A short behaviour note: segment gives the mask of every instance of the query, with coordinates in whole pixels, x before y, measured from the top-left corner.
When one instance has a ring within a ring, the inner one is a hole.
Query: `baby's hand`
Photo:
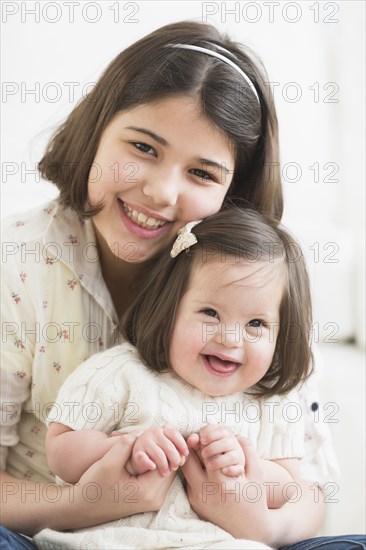
[[[171,471],[175,471],[185,463],[185,459],[189,453],[187,445],[183,437],[177,429],[172,426],[167,425],[162,428],[151,428],[142,433],[137,439],[133,447],[131,458],[126,467],[127,471],[132,475],[139,475],[151,470],[157,469],[162,476],[167,476]]]
[[[192,434],[188,437],[187,442],[190,448],[194,449],[208,471],[214,471],[221,470],[222,474],[233,477],[238,477],[244,475],[245,457],[242,448],[233,432],[230,428],[220,425],[212,425],[210,424],[201,429],[199,434]]]

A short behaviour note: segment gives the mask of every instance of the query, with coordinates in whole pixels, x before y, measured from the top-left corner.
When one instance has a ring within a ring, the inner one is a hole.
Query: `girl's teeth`
[[[155,219],[155,218],[148,217],[144,214],[131,209],[126,205],[124,203],[124,209],[129,218],[131,218],[134,222],[143,227],[152,228],[157,228],[164,225],[165,221]]]
[[[163,225],[156,220],[152,218],[147,218],[145,222],[146,224],[147,225],[151,227],[156,226]]]

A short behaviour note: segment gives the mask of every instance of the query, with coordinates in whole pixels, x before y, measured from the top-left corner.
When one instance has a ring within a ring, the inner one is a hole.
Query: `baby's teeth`
[[[147,216],[142,213],[139,213],[137,217],[138,221],[144,223],[146,223],[148,219]]]

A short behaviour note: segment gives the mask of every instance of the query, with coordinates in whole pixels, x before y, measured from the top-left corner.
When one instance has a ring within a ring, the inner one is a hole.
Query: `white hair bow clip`
[[[191,246],[197,243],[197,239],[195,235],[191,231],[195,225],[199,224],[202,220],[194,221],[188,223],[184,226],[178,231],[178,235],[172,247],[170,254],[171,257],[174,258],[181,252],[187,249]]]

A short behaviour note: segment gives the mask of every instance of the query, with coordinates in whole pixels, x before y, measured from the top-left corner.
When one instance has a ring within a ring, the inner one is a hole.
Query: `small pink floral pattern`
[[[79,283],[78,279],[75,276],[73,279],[69,279],[67,282],[68,285],[71,290],[75,290],[74,289]]]
[[[79,244],[77,239],[75,235],[70,234],[68,237],[70,243],[73,244]]]
[[[55,258],[50,257],[46,257],[45,260],[45,264],[48,265],[53,265],[55,262]]]
[[[20,278],[23,283],[25,283],[25,282],[27,275],[23,270],[20,274]]]
[[[22,350],[26,349],[25,348],[24,344],[21,339],[15,339],[14,344],[16,347]]]
[[[59,372],[61,370],[61,366],[59,362],[53,362],[52,367],[57,371],[55,372]]]
[[[12,297],[15,303],[18,304],[21,300],[21,298],[19,294],[14,292],[12,292]]]
[[[15,225],[17,226],[15,227],[20,227],[25,225],[23,221],[17,221]]]
[[[26,373],[23,369],[22,371],[17,371],[16,374],[20,379],[24,379],[22,378],[26,377]]]

